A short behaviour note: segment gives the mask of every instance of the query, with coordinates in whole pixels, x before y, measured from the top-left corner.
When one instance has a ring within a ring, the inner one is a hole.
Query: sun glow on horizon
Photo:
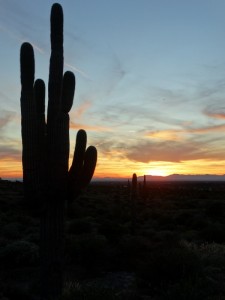
[[[223,175],[225,172],[225,160],[216,161],[203,159],[178,162],[152,161],[151,164],[147,163],[140,162],[136,162],[126,159],[118,157],[108,157],[103,153],[99,153],[98,163],[97,164],[94,175],[94,178],[122,178],[131,178],[133,173],[135,173],[139,176],[148,175],[165,177],[173,174],[192,175],[210,174],[215,175]],[[22,163],[20,157],[6,157],[1,159],[0,160],[0,178],[22,178]],[[71,160],[69,164],[71,166]]]
[[[169,175],[167,171],[162,169],[156,169],[154,170],[150,170],[146,175],[156,176],[160,176],[164,177]]]

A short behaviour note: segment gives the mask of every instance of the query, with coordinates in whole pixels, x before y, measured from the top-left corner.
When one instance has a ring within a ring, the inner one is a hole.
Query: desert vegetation
[[[224,183],[184,182],[147,182],[145,199],[137,192],[135,206],[135,224],[133,220],[133,208],[128,185],[123,182],[111,183],[93,183],[73,202],[69,215],[66,220],[65,259],[65,273],[63,294],[62,299],[157,299],[225,299],[225,226]],[[1,225],[0,229],[1,295],[2,299],[16,299],[20,296],[24,299],[39,299],[40,293],[40,264],[39,243],[40,237],[39,230],[40,220],[38,210],[33,206],[28,207],[23,198],[23,190],[22,183],[0,180],[0,197]]]

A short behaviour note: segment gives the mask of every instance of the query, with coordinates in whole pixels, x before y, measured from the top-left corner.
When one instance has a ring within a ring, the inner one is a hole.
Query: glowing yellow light
[[[155,169],[153,170],[149,170],[148,175],[157,176],[167,176],[168,175],[166,171],[167,170],[159,169]]]

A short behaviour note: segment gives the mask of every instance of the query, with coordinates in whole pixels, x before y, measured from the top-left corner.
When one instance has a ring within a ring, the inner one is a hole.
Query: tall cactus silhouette
[[[136,226],[136,211],[137,193],[137,176],[135,172],[132,176],[131,193],[131,233],[134,234],[135,234]]]
[[[38,201],[42,204],[40,250],[41,262],[42,299],[57,299],[61,297],[63,281],[63,260],[65,208],[66,201],[70,201],[77,196],[84,187],[88,185],[94,173],[97,159],[97,151],[95,147],[91,146],[86,149],[87,138],[85,130],[78,130],[72,165],[69,170],[69,112],[72,106],[75,88],[75,77],[73,73],[68,71],[63,74],[63,11],[61,5],[54,3],[51,10],[51,53],[49,71],[47,119],[45,115],[45,85],[42,79],[35,80],[35,64],[33,47],[28,43],[22,43],[20,55],[21,73],[21,108],[22,142],[23,148],[22,152],[24,195],[28,201]]]
[[[147,188],[146,175],[144,175],[143,180],[143,184],[142,197],[144,201],[146,200],[147,196]]]
[[[135,198],[137,195],[137,176],[135,172],[132,177],[132,194]]]

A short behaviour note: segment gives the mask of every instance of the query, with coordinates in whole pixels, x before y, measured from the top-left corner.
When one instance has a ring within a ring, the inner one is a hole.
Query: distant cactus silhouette
[[[132,195],[136,197],[137,193],[137,175],[134,173],[132,177]]]
[[[146,175],[144,175],[143,182],[142,196],[144,201],[146,200],[147,196],[147,188]]]
[[[77,133],[76,144],[72,164],[69,170],[68,166],[69,156],[69,112],[72,106],[75,88],[75,75],[71,72],[66,72],[63,76],[63,11],[61,5],[56,3],[52,5],[51,16],[51,54],[49,71],[48,94],[48,104],[47,117],[45,121],[45,85],[42,79],[37,79],[34,83],[35,71],[34,52],[32,46],[28,43],[23,43],[21,47],[20,57],[21,69],[21,87],[22,143],[23,147],[22,154],[23,171],[24,193],[26,199],[30,201],[34,200],[42,202],[41,233],[40,256],[41,254],[42,299],[59,299],[62,293],[63,271],[64,220],[65,208],[65,202],[69,199],[70,203],[90,181],[93,175],[95,169],[97,158],[97,151],[95,147],[91,146],[86,149],[87,138],[85,130],[81,130]]]
[[[132,177],[131,190],[131,230],[132,234],[135,234],[136,226],[136,211],[137,193],[137,175],[134,173]]]

